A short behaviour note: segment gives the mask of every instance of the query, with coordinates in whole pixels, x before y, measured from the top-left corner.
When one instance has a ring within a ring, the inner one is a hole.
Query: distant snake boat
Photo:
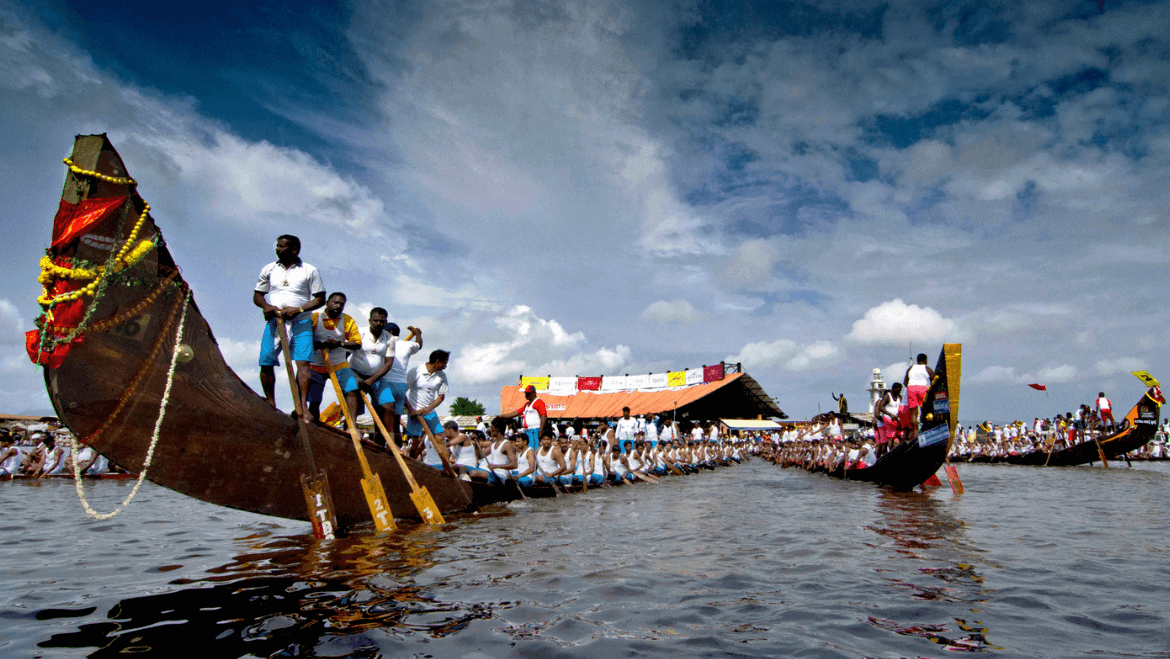
[[[928,390],[920,412],[920,427],[915,440],[904,441],[881,456],[871,467],[847,468],[844,463],[832,469],[813,464],[799,464],[810,471],[826,473],[835,478],[871,482],[896,490],[909,490],[925,482],[935,474],[946,461],[953,438],[959,412],[961,368],[961,344],[945,344],[934,369],[935,377]]]
[[[1159,427],[1160,407],[1165,401],[1158,385],[1150,387],[1122,421],[1117,431],[1096,440],[1090,439],[1062,449],[1050,451],[1040,449],[1015,455],[1004,456],[1001,461],[1009,464],[1035,466],[1076,466],[1100,461],[1103,454],[1106,460],[1124,457],[1127,453],[1140,448],[1155,438]]]
[[[148,468],[147,478],[156,484],[212,504],[294,520],[310,520],[301,479],[312,463],[328,477],[336,519],[343,527],[371,521],[368,500],[361,485],[363,474],[348,436],[333,428],[309,423],[303,435],[297,420],[269,405],[229,368],[207,323],[123,161],[104,134],[76,137],[47,255],[42,259],[43,313],[25,339],[31,361],[44,366],[44,383],[57,416],[82,442],[134,474]],[[442,513],[465,511],[522,496],[514,484],[497,485],[461,480],[415,460],[405,459],[410,472]],[[362,449],[372,471],[381,479],[393,517],[419,518],[408,481],[394,456],[383,449]]]

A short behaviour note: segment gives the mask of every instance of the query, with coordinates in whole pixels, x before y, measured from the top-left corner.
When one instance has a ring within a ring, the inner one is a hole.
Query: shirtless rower
[[[448,449],[453,458],[453,465],[459,473],[461,479],[466,480],[474,479],[484,481],[488,480],[488,472],[479,469],[478,465],[481,457],[478,443],[475,439],[461,431],[456,421],[449,420],[443,423],[443,431]]]
[[[21,452],[14,444],[14,438],[6,431],[0,434],[0,478],[10,478],[16,475],[19,470],[21,461]]]
[[[311,421],[307,401],[310,373],[309,363],[313,355],[312,332],[310,312],[325,305],[325,289],[318,269],[300,260],[300,241],[296,236],[284,235],[278,238],[275,249],[277,260],[262,269],[253,293],[253,303],[262,309],[267,324],[262,337],[259,362],[261,384],[265,397],[272,406],[276,408],[275,391],[275,366],[279,364],[280,345],[277,318],[289,320],[288,335],[290,355],[296,366],[296,375],[305,422]]]
[[[343,312],[347,301],[346,294],[336,291],[328,297],[324,313],[313,312],[311,318],[313,333],[313,358],[310,365],[310,381],[307,399],[312,420],[319,420],[321,403],[326,384],[330,379],[321,351],[328,350],[330,362],[343,392],[346,406],[355,417],[358,409],[358,381],[346,358],[346,351],[356,351],[362,347],[362,336],[353,318]]]
[[[486,466],[490,469],[492,474],[490,478],[502,483],[510,478],[512,473],[518,466],[518,457],[513,443],[505,435],[507,428],[507,421],[500,417],[494,417],[489,428],[489,448]]]
[[[548,480],[570,485],[572,481],[569,468],[560,447],[554,442],[550,432],[545,431],[540,437],[540,448],[535,452],[539,475]]]

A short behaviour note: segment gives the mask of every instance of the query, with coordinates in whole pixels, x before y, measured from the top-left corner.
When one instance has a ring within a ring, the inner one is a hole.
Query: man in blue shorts
[[[377,409],[371,410],[371,414],[379,414],[384,426],[397,436],[399,428],[399,418],[395,414],[395,399],[388,380],[385,376],[391,368],[388,359],[394,338],[386,329],[388,314],[384,308],[376,307],[369,313],[369,328],[360,332],[362,345],[360,349],[353,351],[349,357],[349,363],[355,374],[360,388],[369,393],[371,403]],[[375,443],[382,443],[380,433]]]
[[[347,299],[344,293],[334,292],[328,298],[324,313],[313,312],[311,321],[313,332],[314,352],[312,361],[309,390],[307,398],[313,419],[318,419],[324,391],[331,378],[322,355],[322,351],[328,351],[330,363],[342,390],[347,408],[354,417],[358,414],[358,383],[354,373],[346,359],[346,352],[358,350],[362,347],[361,333],[352,317],[343,313]]]
[[[436,409],[445,399],[448,388],[447,378],[445,372],[449,359],[449,351],[436,350],[431,353],[427,363],[414,366],[407,371],[407,385],[406,406],[409,416],[406,432],[408,436],[414,440],[412,455],[422,455],[424,448],[422,437],[424,433],[422,423],[426,423],[434,435],[442,435],[442,427]]]
[[[307,403],[307,395],[310,379],[310,362],[313,354],[311,312],[325,305],[325,291],[319,271],[299,258],[300,242],[296,236],[282,235],[277,240],[275,251],[278,260],[262,268],[254,292],[253,303],[262,309],[267,324],[263,334],[259,361],[261,385],[266,399],[275,408],[275,366],[279,365],[280,345],[277,318],[283,318],[287,321],[289,333],[288,339],[291,356],[296,365],[296,377],[305,422],[312,420]]]

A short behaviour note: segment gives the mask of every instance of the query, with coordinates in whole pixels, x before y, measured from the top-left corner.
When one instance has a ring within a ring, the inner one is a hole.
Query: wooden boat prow
[[[133,242],[157,238],[156,246],[101,295],[59,305],[54,310],[55,333],[65,334],[96,304],[81,339],[48,356],[36,348],[38,337],[30,337],[30,357],[56,363],[44,368],[45,386],[58,417],[79,437],[114,462],[136,473],[144,468],[166,384],[180,315],[187,307],[181,342],[187,347],[175,369],[172,388],[148,474],[149,481],[213,504],[290,519],[308,520],[300,479],[309,469],[295,419],[269,405],[231,370],[152,219],[148,214]],[[68,173],[54,229],[55,238],[104,205],[114,209],[73,237],[54,245],[48,254],[64,268],[80,261],[101,265],[126,242],[145,205],[134,184],[117,180],[128,178],[126,167],[105,135],[77,136],[71,161],[81,171]],[[317,467],[328,475],[337,520],[345,525],[369,522],[369,510],[360,483],[362,475],[350,438],[333,429],[314,425],[307,432]],[[499,498],[501,489],[459,481],[419,462],[407,460],[416,481],[428,490],[443,513],[460,511]],[[382,479],[395,517],[418,517],[406,481],[391,454],[366,449],[369,465]],[[57,292],[70,289],[59,280],[51,284]],[[250,297],[250,289],[225,293]]]

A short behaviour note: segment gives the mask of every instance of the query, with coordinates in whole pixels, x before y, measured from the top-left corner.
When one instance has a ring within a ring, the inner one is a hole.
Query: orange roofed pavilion
[[[745,372],[728,373],[722,380],[673,389],[654,391],[629,391],[605,393],[581,392],[571,395],[551,395],[541,391],[537,395],[545,402],[548,418],[563,419],[614,418],[622,416],[622,408],[628,406],[634,416],[651,413],[660,414],[674,412],[695,419],[778,417],[788,418],[756,381]],[[501,388],[501,414],[517,410],[525,403],[523,390],[518,384]]]

